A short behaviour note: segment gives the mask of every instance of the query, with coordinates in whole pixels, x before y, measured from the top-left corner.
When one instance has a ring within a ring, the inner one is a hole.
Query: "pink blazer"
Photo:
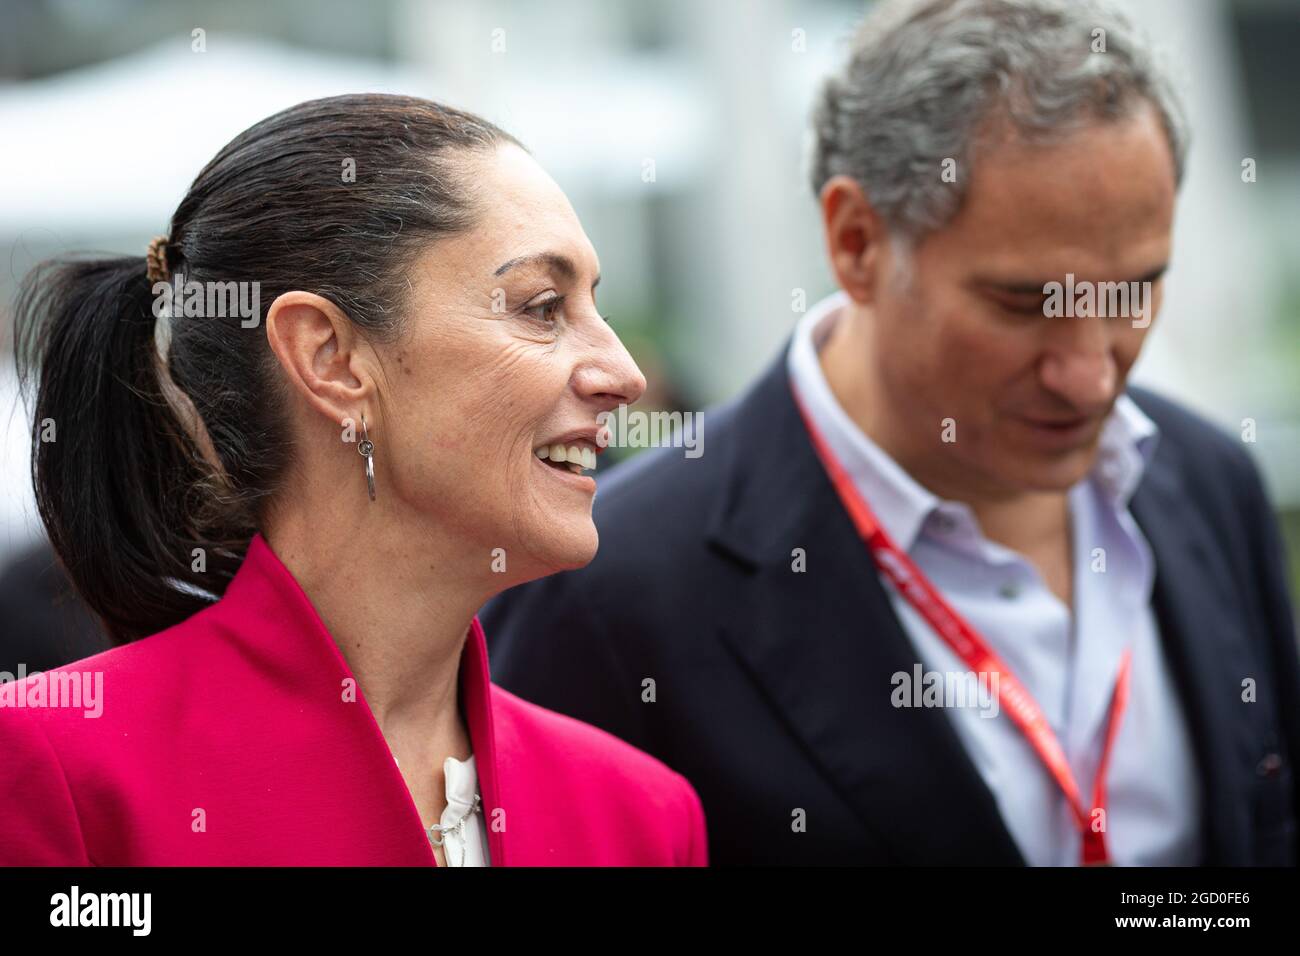
[[[165,632],[0,688],[0,865],[436,865],[428,838],[398,766],[358,688],[348,701],[349,667],[298,583],[259,534],[223,599]],[[706,865],[705,824],[700,800],[687,780],[650,756],[594,727],[535,706],[490,683],[484,633],[476,617],[461,657],[459,685],[479,777],[491,865]],[[101,679],[102,693],[92,710],[72,692],[91,689]]]

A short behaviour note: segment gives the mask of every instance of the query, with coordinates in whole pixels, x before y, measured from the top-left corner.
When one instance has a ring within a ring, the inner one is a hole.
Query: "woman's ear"
[[[850,176],[836,175],[827,180],[820,193],[820,202],[828,259],[839,286],[858,304],[872,302],[878,285],[877,272],[880,267],[886,237],[883,224],[859,183]]]
[[[302,291],[292,291],[280,295],[269,308],[266,319],[266,333],[269,344],[292,386],[311,407],[337,425],[365,410],[374,390],[370,352],[350,321],[335,304],[318,295]]]

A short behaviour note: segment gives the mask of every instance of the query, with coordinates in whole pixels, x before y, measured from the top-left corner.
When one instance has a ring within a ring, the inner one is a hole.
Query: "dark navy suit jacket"
[[[942,709],[899,710],[890,705],[890,674],[911,669],[916,657],[871,561],[817,459],[792,399],[783,354],[743,398],[705,415],[703,456],[687,460],[680,448],[649,451],[600,479],[595,505],[600,551],[589,567],[517,587],[490,605],[484,616],[495,681],[521,696],[603,728],[660,758],[694,783],[704,803],[712,862],[719,864],[1023,864],[991,796]],[[1167,400],[1135,388],[1129,394],[1161,429],[1157,451],[1130,506],[1157,558],[1154,607],[1194,745],[1202,794],[1204,863],[1225,865],[1294,864],[1297,858],[1297,795],[1291,762],[1300,750],[1300,667],[1279,534],[1256,469],[1240,444]],[[807,572],[791,573],[792,548],[806,549]],[[1256,701],[1243,702],[1243,679],[1256,680]],[[799,808],[807,813],[804,833],[791,825]],[[654,702],[643,701],[644,680],[654,680]]]

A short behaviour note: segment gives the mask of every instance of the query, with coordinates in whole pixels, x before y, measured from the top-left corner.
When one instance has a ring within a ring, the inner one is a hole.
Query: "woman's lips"
[[[569,465],[572,472],[575,466],[581,470],[595,470],[597,449],[585,442],[579,441],[567,445],[559,443],[538,446],[534,451],[534,455],[540,460]]]
[[[534,462],[551,474],[568,482],[571,486],[591,492],[595,491],[595,482],[587,473],[595,471],[597,456],[604,451],[604,446],[598,443],[599,429],[596,425],[575,430],[537,445],[533,450]]]
[[[577,489],[586,491],[593,494],[597,485],[594,478],[586,474],[576,473],[562,466],[557,467],[548,463],[534,453],[532,457],[535,466],[548,475]]]

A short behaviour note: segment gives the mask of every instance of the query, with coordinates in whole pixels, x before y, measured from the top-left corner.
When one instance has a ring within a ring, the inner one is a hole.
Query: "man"
[[[827,84],[816,113],[812,170],[830,263],[842,291],[804,317],[783,354],[742,399],[707,417],[707,443],[697,459],[670,448],[645,454],[602,481],[595,509],[602,545],[590,567],[512,591],[485,616],[498,681],[520,695],[594,723],[655,754],[692,780],[703,799],[715,863],[1085,864],[1295,864],[1297,805],[1291,760],[1300,748],[1300,669],[1278,534],[1256,470],[1241,445],[1174,404],[1124,384],[1158,309],[1186,143],[1180,111],[1148,48],[1123,17],[1101,0],[933,0],[885,4],[863,24],[845,69]]]

